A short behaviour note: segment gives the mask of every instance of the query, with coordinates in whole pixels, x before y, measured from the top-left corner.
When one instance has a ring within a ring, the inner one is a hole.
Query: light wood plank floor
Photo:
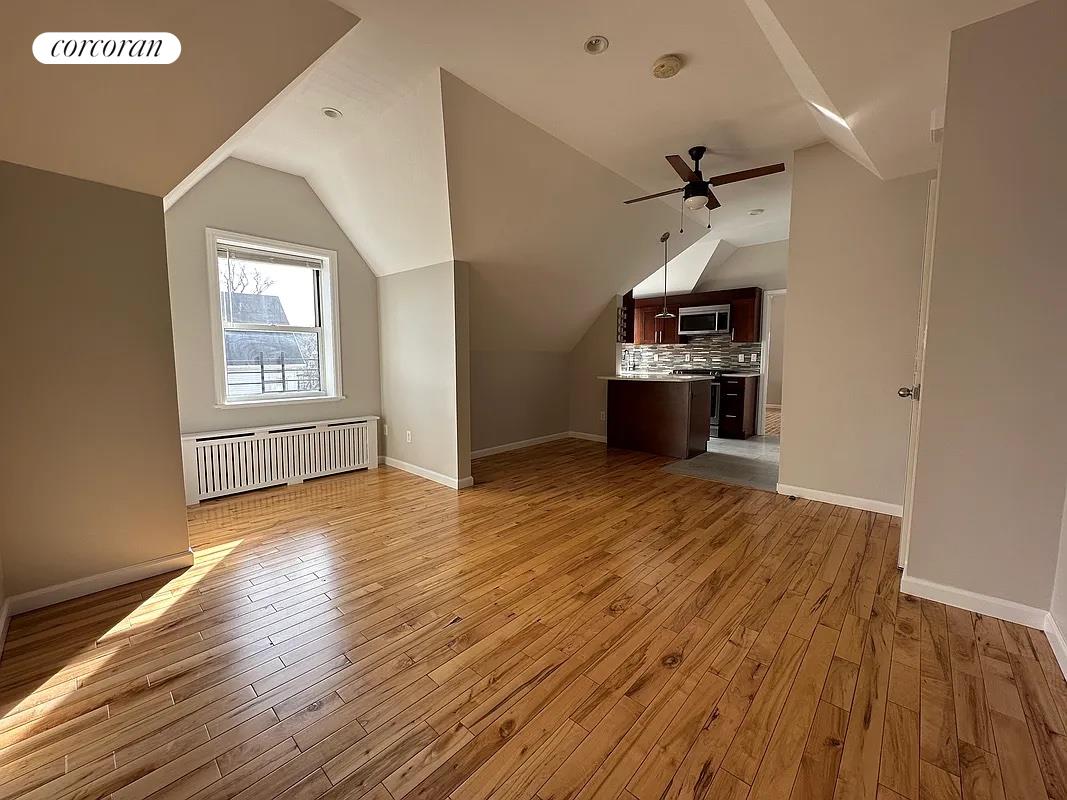
[[[0,669],[0,798],[324,798],[417,799],[708,798],[879,800],[1058,800],[1067,794],[1067,688],[1042,633],[899,594],[896,519],[661,472],[665,460],[571,440],[487,458],[476,463],[477,487],[459,494],[388,468],[207,504],[189,514],[197,565],[185,573],[123,587],[14,619]]]
[[[771,435],[780,436],[781,432],[781,408],[764,407],[765,421],[765,435]]]

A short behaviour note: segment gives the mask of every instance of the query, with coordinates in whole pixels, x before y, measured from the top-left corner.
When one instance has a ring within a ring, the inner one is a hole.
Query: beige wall
[[[1063,148],[1067,137],[1067,5],[1060,0],[1042,0],[953,34],[932,277],[922,408],[908,573],[914,577],[1044,609],[1049,607],[1062,523],[1067,466],[1067,419],[1061,411],[1067,394],[1064,345],[1067,340],[1067,281],[1062,230],[1066,173]]]
[[[0,126],[0,156],[7,160],[162,196],[173,188],[358,21],[353,15],[327,0],[185,0],[179,3],[138,2],[133,0],[9,0],[4,3],[0,39],[0,97],[4,98],[4,124]],[[38,64],[30,50],[34,39],[41,31],[169,31],[183,43],[180,59],[167,66],[58,66]]]
[[[475,451],[567,431],[569,423],[569,354],[564,352],[509,350],[471,350],[471,391],[472,447]]]
[[[596,379],[600,376],[616,374],[618,357],[617,339],[618,329],[618,310],[621,304],[621,297],[616,296],[606,306],[593,324],[571,352],[569,361],[570,381],[569,430],[599,436],[606,436],[606,422],[601,419],[601,413],[606,413],[607,383]]]
[[[780,478],[782,484],[888,504],[901,505],[910,422],[910,407],[896,396],[897,387],[909,383],[913,370],[929,176],[919,175],[883,182],[831,145],[823,144],[795,153],[789,259],[789,302],[787,308],[783,384],[783,429]]]
[[[698,281],[693,291],[703,291],[758,286],[766,290],[786,288],[789,253],[789,240],[768,243],[739,248],[720,265],[709,265]]]
[[[767,348],[766,381],[766,403],[773,405],[781,405],[785,342],[786,338],[785,320],[787,304],[787,294],[777,294],[767,296],[767,303],[769,342]]]
[[[185,433],[346,417],[379,413],[381,405],[376,278],[303,178],[229,158],[202,180],[165,214],[181,429]],[[343,401],[290,404],[278,406],[216,408],[205,229],[211,227],[337,251]]]
[[[605,299],[627,291],[662,263],[661,232],[677,230],[677,214],[662,203],[623,206],[623,200],[646,192],[480,93],[445,71],[441,78],[451,232],[455,258],[470,262],[471,419],[474,450],[566,431],[569,425],[570,353],[603,309]],[[703,229],[694,225],[684,237],[672,233],[672,253],[699,237]]]
[[[23,382],[21,390],[0,392],[0,439],[11,458],[0,459],[0,544],[9,596],[185,552],[187,545],[162,203],[160,198],[0,162],[0,238],[8,290],[0,324],[0,337],[6,343],[5,372]]]
[[[383,439],[385,456],[459,481],[470,476],[469,443],[459,441],[465,427],[462,360],[463,318],[469,301],[461,296],[467,283],[466,264],[448,262],[378,278],[380,326],[383,422],[390,432]],[[406,442],[406,431],[411,431],[412,441]]]

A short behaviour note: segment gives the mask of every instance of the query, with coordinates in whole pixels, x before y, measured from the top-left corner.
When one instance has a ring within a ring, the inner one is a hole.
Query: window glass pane
[[[318,334],[301,332],[225,330],[224,334],[226,369],[226,393],[228,398],[243,398],[287,392],[312,392],[321,390],[321,363]]]
[[[224,322],[318,327],[317,275],[320,271],[312,268],[282,265],[224,257],[220,255],[218,261],[222,314]]]

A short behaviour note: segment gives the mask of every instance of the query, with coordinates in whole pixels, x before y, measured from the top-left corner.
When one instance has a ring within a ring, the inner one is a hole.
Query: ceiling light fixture
[[[594,55],[599,55],[608,49],[610,43],[608,39],[601,35],[593,35],[586,40],[584,44],[584,49],[587,54]]]
[[[339,119],[343,117],[343,112],[336,108],[327,106],[321,109],[323,115],[330,119]]]
[[[754,208],[749,210],[748,214],[752,216],[756,216],[760,215],[764,213],[765,209],[761,208]]]
[[[662,79],[668,79],[673,77],[679,73],[684,65],[682,58],[678,55],[674,54],[669,54],[660,57],[654,63],[652,69],[652,73],[655,78]]]
[[[817,111],[830,120],[843,127],[850,130],[850,127],[847,121],[842,117],[836,113],[816,103],[809,101],[809,104]]]
[[[664,279],[663,310],[655,315],[655,319],[671,319],[675,318],[675,314],[669,311],[667,307],[667,274],[668,252],[667,242],[670,236],[669,232],[664,232],[660,238],[664,248]]]

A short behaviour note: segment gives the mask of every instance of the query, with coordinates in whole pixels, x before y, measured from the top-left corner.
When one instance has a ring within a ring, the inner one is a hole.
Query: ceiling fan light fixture
[[[684,203],[687,209],[695,211],[705,207],[708,205],[708,197],[701,195],[695,195],[684,198]]]

